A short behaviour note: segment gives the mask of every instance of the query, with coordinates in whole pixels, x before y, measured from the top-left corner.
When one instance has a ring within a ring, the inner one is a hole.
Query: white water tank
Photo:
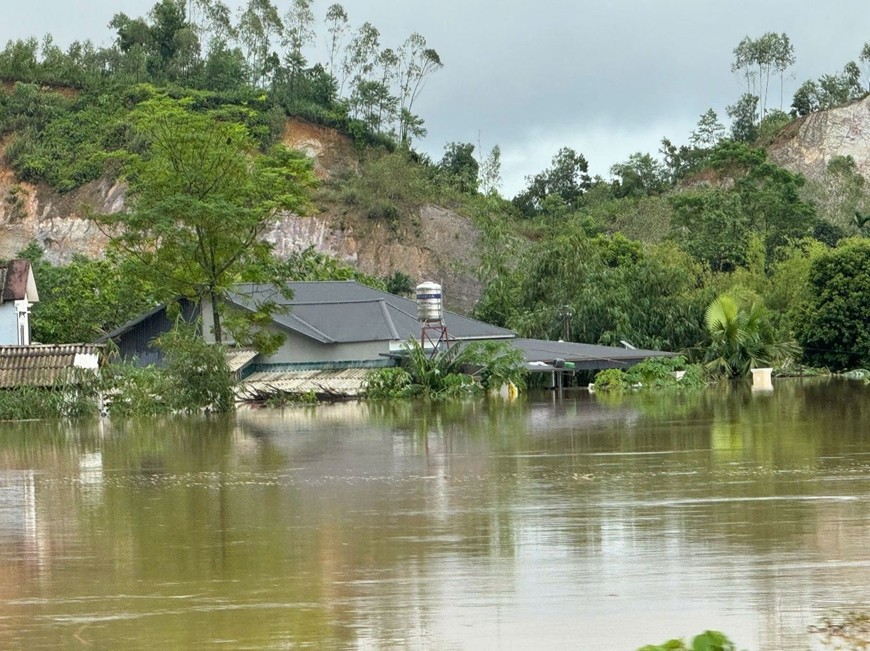
[[[771,378],[773,368],[751,368],[752,380],[752,391],[773,391],[773,386]]]
[[[418,307],[418,317],[420,321],[429,323],[434,322],[440,323],[442,320],[442,289],[439,284],[432,282],[425,282],[420,284],[416,288],[416,299]]]

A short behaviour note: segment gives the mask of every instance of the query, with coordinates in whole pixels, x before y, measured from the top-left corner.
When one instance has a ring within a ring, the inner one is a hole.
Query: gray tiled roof
[[[293,282],[286,284],[293,292],[293,299],[285,299],[273,285],[238,285],[229,296],[230,301],[241,307],[248,307],[269,301],[289,307],[289,312],[275,314],[273,320],[286,329],[297,332],[324,343],[400,340],[419,337],[421,328],[417,316],[417,305],[415,301],[365,286],[354,281],[323,281],[319,282]],[[514,332],[450,312],[444,311],[444,320],[451,338],[459,339],[494,338],[513,338]]]
[[[674,353],[646,350],[624,348],[580,343],[517,338],[509,343],[523,352],[527,364],[548,364],[556,359],[561,359],[567,362],[573,362],[577,369],[620,368],[632,365],[644,359],[654,357],[673,356]]]
[[[76,362],[82,360],[82,356],[101,356],[103,347],[99,345],[89,344],[60,345],[0,346],[0,389],[23,385],[42,386],[49,386],[65,378],[76,366]]]

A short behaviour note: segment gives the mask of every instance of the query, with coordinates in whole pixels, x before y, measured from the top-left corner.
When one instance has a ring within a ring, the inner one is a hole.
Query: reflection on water
[[[809,649],[808,626],[836,607],[869,607],[870,554],[867,550],[870,474],[867,387],[855,382],[779,382],[773,395],[753,395],[745,386],[677,396],[570,396],[560,403],[549,393],[515,402],[375,405],[345,403],[314,408],[243,411],[228,419],[158,419],[67,424],[25,423],[0,425],[0,648],[200,648],[627,649],[712,628],[725,631],[744,649]]]

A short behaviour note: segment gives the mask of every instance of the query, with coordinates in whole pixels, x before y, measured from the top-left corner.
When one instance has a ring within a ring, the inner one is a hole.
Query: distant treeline
[[[294,0],[283,17],[271,0],[250,0],[235,16],[221,0],[160,0],[145,17],[133,18],[119,12],[108,23],[116,38],[110,47],[101,48],[88,41],[74,41],[65,51],[56,45],[51,35],[8,42],[0,57],[0,79],[91,90],[148,83],[160,86],[172,85],[240,97],[266,95],[271,105],[281,107],[287,113],[338,126],[370,132],[396,142],[406,142],[425,133],[422,119],[412,111],[428,75],[442,67],[439,54],[416,32],[396,47],[382,46],[379,29],[367,21],[354,30],[342,5],[329,6],[322,24],[316,21],[311,0]],[[315,42],[327,42],[325,61],[311,63],[305,56]]]

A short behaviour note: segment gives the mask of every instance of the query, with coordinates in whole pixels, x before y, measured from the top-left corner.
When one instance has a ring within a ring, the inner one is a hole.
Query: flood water
[[[157,419],[54,424],[39,422],[0,425],[0,649],[629,649],[714,629],[724,631],[742,650],[817,649],[807,629],[832,610],[870,610],[870,386],[848,381],[779,381],[773,394],[753,394],[746,386],[687,395],[608,397],[581,393],[557,402],[552,394],[438,406],[341,404],[308,408],[242,411],[227,419]]]

